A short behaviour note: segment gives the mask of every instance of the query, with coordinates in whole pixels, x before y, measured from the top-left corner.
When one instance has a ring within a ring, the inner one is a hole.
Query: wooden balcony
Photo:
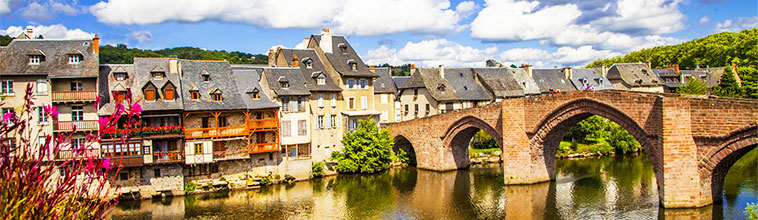
[[[153,159],[154,163],[166,163],[183,162],[183,156],[182,152],[178,151],[170,151],[166,152],[154,152],[153,155]]]
[[[249,130],[256,131],[277,130],[279,126],[279,121],[276,117],[272,119],[256,119],[248,120],[247,122],[247,126]]]
[[[75,155],[80,155],[71,150],[60,150],[58,154],[55,159],[58,160],[66,160],[73,159]],[[84,156],[96,158],[100,158],[101,156],[101,152],[99,148],[89,148],[91,149],[86,149],[80,156]]]
[[[56,121],[54,124],[54,131],[59,132],[73,131],[74,126],[76,126],[76,130],[79,131],[89,131],[96,130],[100,127],[97,120],[83,120],[81,121]]]
[[[266,143],[252,144],[248,145],[248,153],[251,154],[259,153],[274,152],[279,151],[279,144],[275,142],[273,143]]]
[[[53,91],[51,97],[53,102],[94,102],[98,96],[97,91],[56,91],[58,92]]]
[[[187,139],[208,138],[225,137],[244,136],[248,136],[250,132],[248,130],[247,126],[241,126],[226,127],[208,128],[196,128],[184,129],[185,138]]]
[[[243,159],[247,159],[250,157],[243,151],[232,152],[222,151],[214,151],[213,155],[213,159],[218,161],[219,160],[230,160]]]

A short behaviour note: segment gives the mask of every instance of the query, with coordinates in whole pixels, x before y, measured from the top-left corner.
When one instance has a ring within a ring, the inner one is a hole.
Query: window
[[[165,89],[164,92],[164,96],[165,100],[170,101],[176,100],[175,99],[175,90],[173,89]]]
[[[405,104],[404,113],[405,114],[407,115],[409,111],[409,105],[407,104]]]
[[[526,89],[530,88],[529,87],[527,83],[528,82],[522,82],[522,86]]]
[[[289,83],[285,81],[281,82],[279,82],[281,88],[286,89],[289,87]]]
[[[353,97],[351,97],[347,100],[349,100],[348,103],[348,109],[352,110],[353,109],[355,108],[355,98]]]
[[[11,114],[15,113],[14,109],[12,108],[2,108],[1,111],[2,109],[2,114],[3,116],[8,113],[12,113]]]
[[[160,169],[154,169],[154,178],[162,177],[161,176],[161,174]]]
[[[318,94],[318,106],[319,108],[323,108],[324,106],[324,95],[322,94]]]
[[[40,64],[42,60],[42,56],[40,55],[30,55],[29,58],[29,64],[36,65]]]
[[[291,122],[289,121],[282,121],[282,125],[281,130],[283,138],[284,137],[290,137],[291,135]]]
[[[350,64],[351,70],[356,71],[357,71],[357,64],[356,63],[352,63]]]
[[[70,141],[71,147],[72,148],[79,148],[84,147],[85,143],[85,138],[71,138],[71,143]]]
[[[362,96],[361,99],[361,108],[363,109],[367,109],[368,107],[367,97],[366,96]]]
[[[165,73],[163,72],[151,72],[153,80],[154,79],[155,79],[159,80],[164,78]]]
[[[204,117],[202,118],[201,119],[201,124],[202,128],[209,128],[209,119],[208,117]]]
[[[287,98],[282,98],[282,111],[285,112],[289,112],[289,99]]]
[[[336,94],[331,94],[331,105],[332,107],[336,107],[337,103],[336,96]]]
[[[319,115],[318,118],[318,128],[321,129],[325,128],[324,125],[324,117],[323,115]]]
[[[126,79],[126,73],[120,72],[118,73],[114,73],[114,76],[116,80],[122,81]]]
[[[346,83],[347,81],[346,85],[347,83],[347,87],[349,90],[354,89],[354,80],[347,80]]]
[[[368,88],[368,81],[366,80],[361,80],[357,81],[359,82],[359,89],[363,90],[367,90]]]
[[[418,104],[414,104],[414,115],[418,115],[419,107],[419,105]]]
[[[202,154],[203,152],[203,144],[201,143],[195,143],[194,146],[194,154]]]
[[[331,115],[330,120],[330,124],[332,128],[336,128],[338,127],[337,124],[338,126],[337,121],[337,115]]]
[[[69,60],[69,64],[79,64],[82,58],[82,55],[78,54],[69,54],[68,56]]]
[[[83,82],[78,80],[75,80],[70,82],[70,90],[73,91],[83,91]]]
[[[414,90],[413,100],[416,100],[418,96],[418,89],[414,89],[413,92]]]
[[[72,121],[79,121],[84,120],[84,116],[83,118],[84,113],[83,106],[72,106]]]
[[[198,100],[200,96],[198,91],[192,91],[190,92],[191,94],[191,99],[194,100]]]
[[[381,113],[380,120],[383,121],[387,121],[388,119],[388,112],[386,111],[382,111]]]
[[[38,80],[36,85],[37,89],[37,94],[40,95],[44,95],[48,94],[48,88],[46,80]]]
[[[397,113],[399,114],[396,114],[395,119],[396,122],[398,122],[402,121],[402,117],[401,114]]]
[[[39,106],[37,107],[38,115],[38,122],[41,124],[46,124],[47,122],[46,114],[45,113],[44,106]]]
[[[13,80],[4,80],[0,81],[0,92],[1,94],[12,95],[14,94],[13,84]]]
[[[220,93],[215,93],[211,96],[213,96],[213,100],[216,102],[221,102],[222,100],[222,94]]]
[[[297,101],[296,112],[300,112],[305,110],[305,102],[304,98],[300,97],[296,99],[298,100]]]
[[[202,75],[202,79],[205,83],[206,82],[210,81],[210,75],[206,74],[204,75]]]
[[[318,76],[317,79],[317,84],[320,85],[325,85],[325,76],[322,74]]]
[[[430,112],[430,104],[425,104],[425,113],[427,116]]]
[[[129,176],[127,172],[123,172],[119,174],[119,179],[120,181],[124,181],[128,180],[128,176]]]
[[[117,102],[123,102],[125,100],[126,92],[124,91],[120,91],[116,92],[114,99]],[[153,96],[153,101],[154,99],[154,94]]]
[[[259,99],[259,91],[254,91],[252,94],[252,99],[257,99],[255,100]]]
[[[312,69],[312,60],[308,59],[310,60],[306,60],[305,65],[306,63],[306,68],[308,69]]]
[[[307,129],[308,131],[307,125],[307,121],[305,120],[298,120],[298,136],[306,136],[307,134]]]
[[[216,119],[218,119],[218,127],[227,127],[228,123],[227,123],[228,121],[226,116],[220,116]]]
[[[381,102],[382,104],[386,104],[388,101],[388,95],[386,94],[381,94]]]
[[[145,93],[145,101],[151,102],[156,100],[155,93],[155,91],[153,90],[146,90]],[[120,100],[117,100],[117,102],[120,102]]]

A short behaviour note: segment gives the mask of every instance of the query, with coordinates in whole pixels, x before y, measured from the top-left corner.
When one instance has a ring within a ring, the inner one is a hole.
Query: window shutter
[[[165,99],[168,100],[174,100],[174,90],[169,89],[165,91]]]
[[[332,127],[331,122],[331,116],[329,115],[325,115],[325,128],[327,128],[327,129]]]
[[[366,96],[362,96],[361,99],[361,107],[362,109],[366,109],[368,108],[367,103],[367,98]]]
[[[340,121],[341,117],[340,114],[335,115],[336,117],[336,128],[340,128],[341,126],[341,119]]]
[[[318,107],[324,107],[324,96],[323,94],[319,94],[318,97]]]
[[[332,94],[331,97],[331,105],[332,107],[336,107],[337,102],[336,101],[336,94]]]
[[[319,129],[318,124],[318,116],[316,115],[314,115],[314,128],[315,130]]]

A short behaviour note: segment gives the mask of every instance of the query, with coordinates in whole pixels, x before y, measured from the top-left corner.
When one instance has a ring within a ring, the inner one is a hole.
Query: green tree
[[[719,85],[713,87],[713,91],[717,96],[728,97],[734,97],[739,98],[742,94],[742,90],[737,82],[731,69],[726,68],[724,75],[722,75]]]
[[[758,204],[756,203],[749,203],[744,211],[744,212],[749,219],[754,220],[758,220]]]
[[[133,58],[138,57],[166,57],[174,55],[181,59],[210,60],[226,60],[232,64],[265,64],[269,61],[267,55],[257,54],[257,55],[236,51],[232,52],[209,50],[204,50],[199,48],[189,47],[184,47],[168,48],[154,51],[150,50],[144,50],[136,48],[127,48],[127,45],[120,44],[116,46],[106,45],[100,47],[100,63],[119,64],[128,64],[133,62]]]
[[[681,94],[687,94],[704,95],[707,91],[707,85],[702,81],[696,78],[691,76],[685,85],[677,89],[677,92]]]
[[[472,139],[470,144],[472,149],[482,149],[499,148],[496,141],[488,134],[482,130],[479,130],[479,131],[475,133]]]
[[[390,138],[390,131],[385,129],[379,129],[373,119],[359,120],[359,125],[357,129],[344,135],[341,142],[345,148],[341,151],[332,152],[331,159],[339,163],[334,168],[341,173],[375,173],[389,168],[393,156],[391,150],[395,143]]]
[[[0,35],[0,46],[5,46],[9,44],[11,42],[13,38],[9,36],[5,35]]]
[[[606,130],[608,126],[608,120],[599,116],[593,115],[584,120],[581,121],[572,127],[567,133],[564,137],[564,139],[585,143],[585,139],[588,137],[595,138],[602,138],[606,136]]]
[[[614,148],[616,152],[624,154],[630,152],[634,152],[640,150],[641,146],[637,140],[626,130],[619,125],[611,121],[610,128],[610,135],[608,141],[613,148]]]
[[[758,99],[758,72],[755,68],[749,67],[738,67],[737,70],[742,81],[742,93],[741,97],[748,98]]]

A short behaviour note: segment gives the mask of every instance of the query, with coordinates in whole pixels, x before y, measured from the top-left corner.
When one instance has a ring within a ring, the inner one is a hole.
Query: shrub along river
[[[289,184],[271,186],[253,190],[244,190],[140,201],[122,201],[112,213],[112,219],[355,219],[603,219],[629,219],[682,218],[745,219],[744,210],[748,202],[758,202],[758,150],[753,150],[738,161],[728,174],[725,181],[723,203],[696,209],[664,209],[659,206],[655,176],[651,165],[646,155],[625,155],[578,159],[561,159],[557,161],[556,181],[530,185],[504,186],[501,165],[478,165],[466,170],[446,172],[435,172],[416,169],[412,167],[398,168],[372,175],[342,175]]]

